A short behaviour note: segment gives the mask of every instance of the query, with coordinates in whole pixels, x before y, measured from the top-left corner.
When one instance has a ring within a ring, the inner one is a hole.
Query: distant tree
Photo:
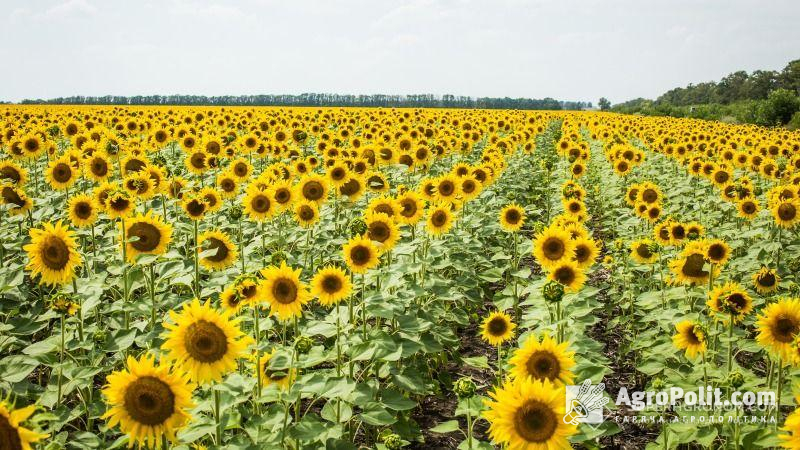
[[[598,101],[598,105],[601,110],[604,111],[610,109],[611,105],[610,101],[604,97],[601,97]]]
[[[782,125],[788,123],[796,112],[800,110],[800,99],[796,93],[787,89],[780,88],[775,90],[770,93],[764,105],[762,115],[762,120],[765,125]]]

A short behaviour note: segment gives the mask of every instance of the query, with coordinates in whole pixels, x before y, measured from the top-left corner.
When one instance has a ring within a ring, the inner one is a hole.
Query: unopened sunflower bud
[[[243,215],[243,210],[241,206],[237,204],[233,204],[226,210],[226,214],[229,220],[234,222],[240,220]]]
[[[351,236],[360,236],[367,232],[367,224],[363,219],[359,218],[354,218],[349,225]]]
[[[560,283],[556,281],[550,281],[542,287],[542,293],[545,299],[549,303],[557,303],[561,301],[563,297],[564,293],[564,286]]]
[[[473,397],[476,391],[476,386],[474,382],[471,378],[467,377],[462,377],[455,382],[453,386],[453,390],[459,398],[463,399]]]
[[[276,266],[280,266],[281,263],[286,261],[286,256],[284,252],[280,251],[275,251],[275,252],[271,254],[270,259],[272,265]]]
[[[294,342],[294,346],[297,351],[302,354],[308,353],[311,349],[313,345],[313,340],[309,337],[305,335],[301,335],[296,337]]]
[[[734,371],[728,375],[726,382],[728,385],[734,388],[740,388],[744,383],[744,375],[738,371]]]
[[[659,377],[657,377],[652,380],[652,388],[657,391],[663,390],[665,386],[665,383],[663,379]]]

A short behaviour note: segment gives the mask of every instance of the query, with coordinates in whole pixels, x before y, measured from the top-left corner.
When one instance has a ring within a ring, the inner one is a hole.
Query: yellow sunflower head
[[[279,267],[271,266],[262,270],[263,281],[259,284],[259,298],[265,300],[270,306],[271,314],[276,315],[279,320],[288,320],[302,315],[302,308],[311,298],[308,288],[300,279],[301,269],[292,269],[283,261]]]
[[[502,229],[508,232],[515,232],[520,230],[524,224],[526,215],[525,214],[525,210],[520,206],[514,203],[506,206],[499,212],[499,221]]]
[[[755,340],[761,345],[780,357],[785,361],[790,361],[792,356],[792,344],[800,332],[800,299],[788,298],[767,305],[757,319],[756,326],[758,333]]]
[[[355,236],[348,241],[343,247],[343,256],[346,263],[351,272],[362,274],[375,267],[379,264],[379,250],[367,236]]]
[[[217,230],[211,230],[202,233],[198,238],[198,247],[197,251],[200,252],[200,264],[210,270],[223,270],[233,265],[236,261],[238,254],[237,248],[225,232]]]
[[[141,214],[125,221],[125,233],[124,240],[126,243],[126,253],[128,261],[134,263],[139,255],[161,255],[165,253],[171,241],[172,230],[172,226],[164,221],[163,218],[152,213],[152,211],[149,211],[145,214]]]
[[[545,334],[541,341],[534,336],[529,337],[525,343],[517,350],[509,361],[512,366],[511,375],[515,378],[526,378],[530,377],[537,380],[546,380],[559,386],[572,384],[573,378],[572,368],[575,364],[574,357],[574,352],[568,350],[570,344],[566,342],[560,344]]]
[[[516,326],[511,320],[510,316],[501,311],[497,311],[488,315],[484,320],[481,327],[481,338],[493,346],[498,346],[507,341],[513,337]]]
[[[350,295],[352,290],[352,286],[350,278],[344,270],[335,266],[328,266],[318,270],[311,282],[311,292],[313,296],[319,299],[319,303],[324,306],[328,306],[336,304]]]
[[[685,350],[686,358],[693,359],[699,354],[706,352],[706,333],[701,324],[689,320],[679,322],[676,326],[676,333],[672,338],[674,346],[681,350]]]
[[[80,266],[82,261],[73,232],[60,221],[54,224],[48,222],[43,224],[41,229],[34,228],[30,230],[31,242],[22,248],[27,252],[29,260],[26,269],[31,270],[31,277],[40,276],[40,283],[51,285],[56,285],[70,282],[75,276],[75,269]]]
[[[42,434],[29,429],[22,426],[22,423],[28,420],[34,413],[36,409],[36,405],[32,405],[18,409],[14,409],[4,402],[0,402],[0,443],[3,449],[16,450],[32,450],[31,444],[38,442],[48,437],[48,434]]]

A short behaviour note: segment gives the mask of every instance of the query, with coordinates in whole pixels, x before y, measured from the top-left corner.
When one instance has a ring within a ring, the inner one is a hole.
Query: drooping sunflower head
[[[574,242],[567,231],[559,227],[552,226],[547,228],[537,235],[534,241],[534,255],[540,266],[546,269],[553,267],[563,261],[568,261],[574,259]]]
[[[230,318],[231,311],[219,312],[212,308],[209,301],[202,304],[195,298],[192,302],[185,303],[179,314],[174,311],[169,312],[170,321],[164,325],[167,330],[166,340],[162,346],[168,357],[188,372],[191,379],[199,383],[221,380],[223,375],[237,368],[237,359],[241,357],[252,340],[241,332],[237,320]]]
[[[511,375],[515,378],[531,378],[535,380],[545,380],[558,386],[572,384],[574,377],[572,370],[575,364],[573,351],[569,351],[569,342],[558,343],[545,333],[541,341],[533,335],[517,350],[509,361],[512,366]]]
[[[502,229],[508,232],[515,232],[520,230],[524,224],[525,220],[525,212],[522,207],[514,203],[506,206],[500,211],[499,220]]]
[[[757,332],[756,341],[763,346],[786,361],[790,361],[792,356],[792,344],[800,332],[800,299],[792,298],[785,298],[766,306],[756,321]]]
[[[501,311],[495,311],[487,316],[484,320],[481,327],[481,337],[491,345],[498,346],[507,341],[513,337],[516,326],[508,315]]]
[[[279,320],[288,320],[302,315],[302,307],[311,299],[311,295],[306,285],[300,279],[301,269],[293,269],[286,265],[285,261],[282,261],[280,267],[271,266],[261,271],[264,279],[259,286],[259,298],[264,299],[270,306],[271,314],[276,315]]]
[[[211,230],[202,233],[198,238],[198,247],[197,251],[200,252],[200,264],[210,270],[223,270],[231,266],[235,263],[238,256],[237,248],[226,233],[218,230]]]
[[[351,272],[361,274],[365,273],[369,270],[377,266],[379,262],[379,251],[371,239],[365,236],[355,236],[348,241],[343,247],[343,256],[346,263]]]
[[[294,381],[296,377],[296,370],[287,364],[288,360],[275,358],[276,352],[274,351],[262,355],[258,358],[258,362],[257,366],[260,373],[256,374],[256,378],[260,380],[262,387],[274,385],[283,390],[287,389]]]
[[[7,182],[19,186],[24,186],[26,183],[28,178],[27,174],[27,170],[20,165],[13,161],[7,160],[2,160],[0,163],[0,182]]]
[[[146,355],[139,359],[128,357],[127,368],[108,375],[106,387],[102,391],[109,409],[102,417],[107,420],[109,428],[119,425],[122,432],[129,436],[131,445],[135,444],[160,449],[163,437],[175,442],[177,432],[188,424],[191,417],[189,410],[193,408],[191,383],[187,374],[180,369],[163,364],[156,364],[152,356]]]
[[[165,220],[149,211],[145,214],[141,214],[126,221],[124,241],[126,242],[126,254],[129,262],[134,263],[139,255],[160,255],[165,253],[171,241],[172,230],[172,226],[164,221]]]
[[[80,266],[82,261],[73,232],[60,221],[54,224],[49,222],[43,223],[41,229],[34,228],[30,230],[31,242],[22,248],[27,252],[29,260],[26,269],[31,270],[31,277],[41,276],[40,283],[51,285],[63,284],[72,280],[75,276],[75,269]]]
[[[348,297],[352,290],[351,282],[349,277],[343,269],[335,266],[327,266],[317,271],[311,282],[311,291],[313,296],[319,299],[319,303],[325,306],[333,305]]]
[[[753,281],[756,291],[761,294],[767,294],[776,291],[781,278],[777,275],[777,271],[765,267],[763,267],[753,275]]]
[[[33,203],[32,199],[26,195],[22,187],[15,185],[3,183],[0,183],[0,204],[5,205],[10,205],[8,211],[11,216],[15,216],[24,214],[31,210]]]
[[[38,442],[48,437],[48,434],[39,433],[22,426],[22,423],[28,420],[34,413],[36,409],[36,405],[32,405],[18,409],[14,409],[4,402],[0,402],[0,448],[12,450],[33,450],[30,444]]]
[[[692,359],[706,351],[706,333],[701,324],[693,321],[686,320],[676,324],[676,333],[672,338],[674,346],[681,350],[685,350],[686,357]]]

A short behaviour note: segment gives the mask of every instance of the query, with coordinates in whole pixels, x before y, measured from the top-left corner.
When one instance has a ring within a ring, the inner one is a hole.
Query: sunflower
[[[125,177],[122,184],[123,188],[128,192],[130,196],[142,199],[148,199],[154,196],[155,192],[152,181],[147,172],[133,172]]]
[[[722,266],[726,264],[731,255],[731,249],[729,245],[720,239],[706,240],[706,259],[717,266]]]
[[[515,203],[505,206],[500,212],[499,219],[502,229],[508,232],[515,232],[521,229],[525,221],[525,212],[523,208]]]
[[[709,294],[709,298],[707,305],[711,311],[722,316],[721,318],[726,321],[728,317],[733,317],[734,322],[740,322],[749,313],[753,310],[753,304],[750,295],[736,283],[729,282],[712,290]]]
[[[581,270],[587,269],[593,265],[599,254],[599,249],[595,240],[587,238],[577,238],[574,243],[574,260]]]
[[[15,162],[8,160],[0,161],[0,181],[5,181],[20,186],[22,186],[26,184],[28,178],[27,174],[27,170]]]
[[[205,202],[208,207],[207,212],[214,212],[219,210],[222,206],[222,200],[219,194],[215,188],[210,186],[206,186],[199,191],[197,195]]]
[[[126,217],[132,213],[136,206],[135,198],[131,197],[126,191],[113,187],[107,192],[107,197],[105,203],[105,209],[108,215],[111,219],[122,218]],[[102,194],[99,191],[97,195]]]
[[[316,203],[303,200],[296,203],[294,207],[294,218],[299,225],[304,228],[308,228],[314,225],[320,219],[318,207]]]
[[[758,215],[759,211],[759,204],[757,200],[752,198],[748,198],[737,202],[737,208],[738,216],[744,219],[750,220],[754,218]]]
[[[251,220],[262,222],[273,216],[276,212],[275,202],[274,201],[270,190],[262,190],[254,188],[249,188],[243,199],[243,204],[245,212]]]
[[[300,279],[301,269],[291,269],[283,260],[280,267],[272,266],[260,271],[264,279],[259,286],[259,297],[265,300],[270,306],[271,314],[276,315],[280,321],[302,316],[302,308],[311,298],[308,288]]]
[[[655,250],[657,244],[649,239],[640,239],[631,243],[631,252],[630,256],[637,262],[641,264],[651,264],[659,260],[659,254],[653,250]]]
[[[756,322],[758,333],[755,340],[761,345],[777,354],[785,361],[789,361],[792,356],[792,344],[800,332],[800,299],[790,298],[780,300],[765,307]]]
[[[63,284],[71,281],[75,276],[75,270],[82,262],[73,232],[60,221],[54,225],[49,222],[42,224],[42,229],[35,228],[30,230],[31,242],[22,248],[28,253],[29,262],[26,266],[26,270],[31,270],[31,277],[41,276],[40,283],[51,285]]]
[[[238,252],[236,247],[225,233],[217,230],[204,231],[198,238],[198,246],[197,251],[201,253],[199,262],[206,268],[210,270],[223,270],[233,265],[237,258]]]
[[[338,187],[344,184],[348,179],[350,175],[350,172],[347,167],[343,162],[334,162],[334,164],[328,168],[326,173],[329,181],[334,187]]]
[[[366,211],[371,211],[385,214],[392,218],[399,214],[400,209],[401,209],[396,199],[393,198],[386,195],[382,195],[371,200],[367,206]]]
[[[693,359],[699,354],[705,353],[706,349],[706,334],[701,324],[689,320],[679,322],[676,326],[676,333],[672,338],[674,346],[681,350],[685,350],[686,358]]]
[[[558,386],[572,384],[573,378],[572,368],[575,364],[574,357],[574,352],[568,350],[569,342],[558,343],[545,333],[541,341],[534,336],[529,337],[523,345],[516,351],[509,361],[512,366],[510,374],[515,378],[526,378],[530,377],[537,380],[546,380]]]
[[[397,204],[399,205],[400,209],[396,218],[399,223],[414,225],[421,219],[424,213],[425,201],[414,191],[409,190],[402,194],[397,199]]]
[[[400,237],[400,230],[393,220],[387,215],[383,213],[378,213],[370,211],[366,215],[364,219],[367,227],[367,236],[372,240],[380,243],[380,250],[383,252],[390,250],[395,246]]]
[[[257,366],[261,376],[257,376],[261,381],[262,388],[270,385],[274,385],[283,390],[287,389],[294,381],[296,377],[296,369],[292,368],[284,368],[276,369],[271,367],[272,357],[275,352],[266,353],[259,357]]]
[[[252,165],[244,158],[239,157],[231,162],[229,167],[232,174],[237,177],[239,181],[243,181],[247,180],[250,175],[253,171]]]
[[[705,270],[706,262],[706,253],[705,246],[698,242],[692,242],[684,248],[677,258],[669,262],[669,267],[678,282],[683,284],[696,285],[704,284],[708,281],[710,274],[709,270]],[[714,266],[715,275],[719,268]]]
[[[427,231],[434,236],[439,236],[448,232],[451,228],[454,221],[453,214],[449,205],[443,204],[434,204],[429,209],[426,224]]]
[[[71,160],[67,157],[63,157],[51,161],[46,170],[45,175],[47,181],[55,190],[64,190],[70,187],[77,181],[78,175],[77,171],[73,166]]]
[[[510,450],[546,450],[571,448],[568,438],[577,433],[577,426],[566,423],[563,419],[566,412],[565,403],[566,394],[563,387],[555,386],[547,380],[543,381],[522,378],[508,381],[489,394],[493,400],[486,402],[487,409],[483,414],[490,425],[489,432],[494,442]]]
[[[76,227],[83,228],[91,226],[96,222],[98,215],[98,209],[94,199],[90,196],[85,194],[81,194],[71,198],[68,205],[69,216],[70,220]]]
[[[295,194],[290,183],[286,181],[282,181],[274,184],[271,188],[272,196],[278,210],[279,211],[284,211],[291,208],[295,198]]]
[[[239,189],[237,177],[230,172],[223,172],[216,177],[216,185],[220,195],[226,199],[231,199],[236,198]]]
[[[8,210],[11,216],[15,216],[24,214],[31,210],[33,206],[33,202],[31,198],[27,196],[21,187],[4,183],[0,183],[0,200],[2,205],[11,205]]]
[[[478,197],[482,191],[483,187],[482,183],[476,179],[472,174],[468,174],[460,178],[460,189],[461,195],[464,201],[468,201]]]
[[[793,228],[800,220],[800,200],[796,199],[787,199],[776,202],[771,209],[772,214],[776,224],[784,228]]]
[[[510,316],[501,311],[497,311],[488,315],[484,320],[481,327],[481,337],[491,345],[498,346],[507,341],[513,337],[516,326],[511,320]]]
[[[205,201],[204,198],[196,193],[187,194],[182,197],[181,205],[184,211],[192,220],[197,221],[202,220],[208,210],[208,205]]]
[[[571,238],[570,234],[565,230],[555,226],[551,226],[539,233],[533,243],[534,255],[537,261],[543,268],[548,269],[557,265],[563,261],[568,261],[574,259],[574,242]]]
[[[762,267],[759,271],[754,274],[752,278],[756,291],[761,294],[767,294],[775,291],[778,287],[778,283],[780,282],[780,278],[775,270],[770,269],[766,267]]]
[[[102,151],[95,151],[92,155],[84,164],[84,175],[93,180],[99,182],[106,181],[111,176],[112,170],[112,165],[106,153]]]
[[[149,211],[145,214],[141,214],[125,222],[125,235],[123,238],[126,243],[126,252],[128,261],[134,263],[139,255],[160,255],[164,253],[171,242],[172,226],[164,221],[163,218],[152,213],[152,211]]]
[[[550,268],[548,278],[553,281],[556,281],[564,286],[567,292],[578,292],[583,286],[586,280],[586,276],[575,261],[562,261]]]
[[[176,441],[176,432],[186,426],[191,418],[189,410],[194,407],[192,400],[192,386],[188,376],[180,369],[161,364],[156,364],[152,356],[146,355],[137,360],[129,355],[126,369],[114,372],[107,377],[107,384],[102,392],[110,409],[102,417],[107,420],[109,429],[119,425],[122,432],[130,437],[130,446],[136,443],[141,447],[161,448],[162,436],[172,441]]]
[[[328,306],[336,304],[350,295],[352,290],[352,285],[349,277],[345,271],[335,266],[328,266],[318,270],[311,282],[311,291],[313,296],[319,299],[319,303],[324,306]]]
[[[202,304],[195,298],[192,302],[184,304],[180,313],[169,311],[171,321],[164,324],[168,332],[162,348],[167,354],[168,358],[177,362],[189,375],[192,380],[199,383],[214,381],[219,382],[225,373],[235,370],[237,366],[237,358],[241,357],[252,339],[242,333],[238,325],[238,319],[230,319],[231,311],[219,312],[213,309],[208,301]]]
[[[327,198],[329,189],[328,182],[325,178],[317,174],[309,174],[302,178],[295,187],[298,195],[307,201],[314,202],[321,205]]]
[[[460,184],[455,176],[451,175],[445,175],[438,179],[435,184],[434,196],[434,200],[441,202],[452,202],[459,194]]]
[[[795,449],[800,449],[800,407],[788,415],[781,430],[786,432],[788,434],[781,434],[777,437],[782,441],[781,446],[782,448]],[[800,398],[796,397],[795,402],[800,404]]]
[[[222,307],[235,313],[239,312],[245,305],[255,305],[257,299],[258,289],[257,279],[253,276],[243,275],[239,277],[220,294],[220,300]]]
[[[338,193],[343,196],[346,196],[349,201],[354,202],[358,200],[365,192],[365,182],[361,176],[350,176],[346,182],[338,187]]]
[[[0,445],[3,449],[16,450],[33,450],[30,444],[38,442],[50,435],[38,433],[21,426],[21,423],[26,421],[36,411],[36,405],[32,405],[19,409],[13,409],[4,402],[0,402]]]
[[[659,223],[654,226],[653,231],[654,238],[659,244],[664,246],[671,245],[671,239],[670,228],[672,224],[671,220],[667,219]]]
[[[203,150],[199,148],[187,154],[184,161],[186,168],[192,173],[196,175],[202,175],[208,168],[208,156]]]
[[[377,266],[379,262],[379,252],[377,248],[367,236],[355,236],[348,241],[343,247],[343,253],[344,259],[351,272],[361,274],[365,273],[369,270]]]

